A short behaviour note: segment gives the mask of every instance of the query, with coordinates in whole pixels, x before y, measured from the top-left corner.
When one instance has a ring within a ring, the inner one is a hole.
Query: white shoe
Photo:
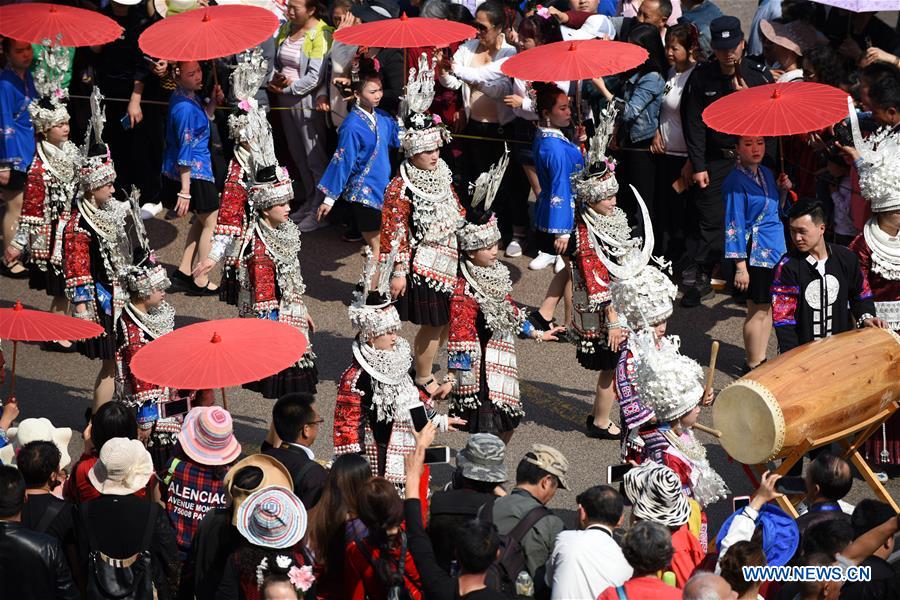
[[[312,232],[323,227],[327,226],[327,222],[319,222],[315,213],[309,213],[296,223],[301,232],[306,233]]]
[[[529,263],[528,268],[531,270],[541,270],[555,263],[557,256],[540,251],[536,257]]]
[[[554,273],[560,273],[565,267],[565,263],[561,256],[557,255],[555,260],[554,267]]]
[[[523,250],[519,239],[514,237],[507,246],[505,250],[505,255],[510,258],[519,257],[523,255]]]
[[[161,202],[155,203],[148,203],[141,206],[140,212],[142,220],[147,220],[151,219],[155,217],[162,212],[163,206]]]

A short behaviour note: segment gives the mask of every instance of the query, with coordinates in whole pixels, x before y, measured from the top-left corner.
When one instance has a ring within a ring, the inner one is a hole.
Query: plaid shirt
[[[184,551],[190,548],[193,536],[206,513],[214,508],[226,506],[226,492],[223,480],[225,472],[218,467],[204,465],[173,457],[168,463],[162,489],[165,498],[168,515],[176,533],[176,540],[180,549]]]

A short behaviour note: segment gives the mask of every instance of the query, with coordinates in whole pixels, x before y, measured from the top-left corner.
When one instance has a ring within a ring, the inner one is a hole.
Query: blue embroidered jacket
[[[574,226],[575,199],[570,179],[572,175],[583,168],[583,156],[578,147],[564,136],[559,130],[550,128],[539,128],[535,135],[532,148],[537,175],[541,189],[535,208],[535,227],[540,231],[558,235],[571,233]]]
[[[31,72],[26,70],[24,82],[11,68],[4,68],[0,74],[0,166],[8,166],[15,171],[27,172],[35,154],[35,135],[28,109],[30,102],[37,96]]]
[[[328,197],[335,199],[342,195],[346,201],[359,203],[380,210],[382,206],[384,191],[390,181],[391,167],[389,149],[399,147],[399,131],[395,120],[382,110],[376,109],[372,115],[355,106],[340,127],[337,148],[317,187]]]
[[[773,268],[787,251],[783,227],[779,212],[780,193],[771,170],[761,164],[758,168],[758,176],[738,165],[728,176],[723,183],[722,191],[725,201],[725,258],[748,259],[749,266]]]
[[[163,159],[162,171],[165,176],[178,181],[180,178],[179,167],[190,167],[190,178],[214,182],[209,144],[210,132],[210,123],[206,113],[196,99],[185,95],[181,90],[176,90],[170,97],[168,122],[166,128],[166,146]]]

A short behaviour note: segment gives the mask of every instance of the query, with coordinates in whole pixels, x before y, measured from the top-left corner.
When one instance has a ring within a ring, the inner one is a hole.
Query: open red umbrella
[[[285,369],[300,359],[307,347],[306,337],[297,329],[287,324],[268,320],[245,318],[237,318],[201,322],[177,329],[149,343],[136,353],[129,367],[137,378],[157,385],[191,390],[229,387],[259,380]]]
[[[788,82],[771,84],[744,89],[727,95],[714,102],[703,111],[702,117],[707,126],[723,133],[735,135],[770,136],[784,136],[819,130],[831,126],[847,116],[847,93],[833,86],[810,82]]]
[[[350,45],[380,48],[398,48],[445,47],[453,43],[475,37],[476,31],[473,27],[460,23],[439,19],[415,17],[409,19],[404,12],[401,17],[360,24],[338,31],[334,35],[334,40]]]
[[[256,6],[227,5],[205,7],[171,16],[150,26],[139,38],[139,45],[144,54],[168,61],[200,61],[236,54],[258,45],[272,36],[279,26],[278,20],[270,10]]]
[[[557,42],[536,47],[518,54],[505,61],[501,67],[503,73],[522,80],[547,82],[580,80],[605,76],[620,73],[639,65],[647,60],[648,52],[635,44],[604,40],[574,40]]]
[[[0,7],[0,35],[20,41],[39,44],[46,40],[56,43],[57,37],[62,35],[61,46],[78,47],[106,44],[118,38],[123,30],[115,21],[97,12],[63,5],[36,2],[10,5]]]
[[[24,308],[21,302],[16,301],[15,307],[0,309],[0,339],[13,340],[13,353],[9,397],[14,397],[17,345],[19,341],[33,341],[78,340],[92,338],[102,334],[105,330],[98,324],[69,316]]]

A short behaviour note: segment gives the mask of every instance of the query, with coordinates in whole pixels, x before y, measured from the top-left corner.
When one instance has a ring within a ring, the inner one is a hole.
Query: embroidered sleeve
[[[479,344],[476,321],[479,310],[477,302],[472,296],[465,293],[466,283],[465,278],[459,277],[450,302],[450,316],[448,346],[448,369],[469,370],[473,368],[472,364],[473,356],[478,349]]]
[[[355,364],[344,371],[339,382],[333,422],[333,438],[334,451],[336,455],[361,452],[363,448],[364,415],[362,393],[355,387],[361,368]]]
[[[135,354],[145,345],[145,341],[139,328],[128,320],[122,319],[120,323],[123,331],[123,343],[119,350],[119,356],[123,366],[122,370],[125,374],[131,391],[131,399],[137,407],[148,401],[158,401],[163,395],[162,388],[136,378],[130,368],[130,364]]]
[[[200,116],[196,114],[197,111],[191,110],[187,103],[182,103],[172,116],[178,141],[177,158],[177,164],[182,167],[191,167],[195,164],[193,158],[194,150],[203,139],[202,130],[207,124],[200,122]]]
[[[266,253],[264,244],[258,239],[254,238],[252,252],[246,259],[246,267],[248,275],[253,310],[259,315],[267,318],[270,312],[278,307],[278,300],[276,294],[276,273],[275,264]]]
[[[354,130],[353,121],[349,117],[344,122],[339,130],[338,145],[318,185],[318,189],[323,192],[326,196],[337,199],[343,192],[351,175],[356,167],[361,149],[361,141]]]
[[[243,233],[244,221],[247,199],[247,191],[243,181],[243,169],[236,160],[232,160],[229,171],[221,196],[221,200],[214,234],[219,235],[225,235],[233,237],[238,237]]]
[[[552,151],[548,148],[546,152],[542,153],[546,162],[546,167],[550,173],[551,179],[550,186],[549,221],[554,231],[566,233],[570,232],[574,226],[574,198],[569,175],[572,171],[572,165],[567,154],[561,151]]]
[[[851,269],[850,276],[850,285],[849,302],[851,311],[853,315],[857,320],[861,319],[864,315],[875,315],[876,311],[872,293],[868,279],[861,269],[859,262],[855,254],[850,256]]]
[[[871,252],[866,242],[862,233],[859,233],[849,246],[850,250],[855,253],[859,262],[860,269],[863,275],[867,280],[870,276],[871,260]]]
[[[625,349],[620,356],[617,364],[615,378],[615,389],[622,415],[628,429],[632,431],[637,435],[637,430],[640,426],[649,421],[654,417],[653,411],[642,403],[639,392],[635,384],[635,365],[632,350]]]
[[[40,159],[35,159],[28,171],[26,180],[22,210],[15,236],[11,243],[15,247],[22,250],[31,245],[33,237],[38,229],[44,225],[44,204],[46,191],[43,179],[43,169]]]
[[[411,204],[404,191],[405,185],[402,178],[399,176],[394,178],[385,191],[380,236],[380,262],[383,268],[388,260],[389,253],[392,252],[392,242],[396,239],[399,243],[396,256],[393,265],[386,265],[388,269],[392,268],[395,276],[405,276],[409,271],[409,265],[411,258],[409,235]]]
[[[725,258],[747,259],[747,244],[749,237],[746,220],[747,216],[747,194],[730,186],[722,191],[725,198]]]
[[[610,282],[610,276],[605,266],[599,258],[589,239],[586,226],[579,222],[576,226],[577,244],[573,264],[574,268],[577,269],[586,288],[591,312],[598,312],[611,301]]]
[[[85,230],[78,226],[78,216],[74,214],[66,227],[64,234],[64,269],[66,292],[70,300],[74,302],[84,302],[93,298],[93,278],[91,273],[90,236]],[[85,290],[78,292],[78,288],[88,288],[90,297],[84,298]]]
[[[780,352],[785,352],[799,345],[796,316],[800,291],[800,284],[796,275],[789,265],[790,257],[785,255],[775,268],[773,281],[771,288],[773,322],[778,340]]]

